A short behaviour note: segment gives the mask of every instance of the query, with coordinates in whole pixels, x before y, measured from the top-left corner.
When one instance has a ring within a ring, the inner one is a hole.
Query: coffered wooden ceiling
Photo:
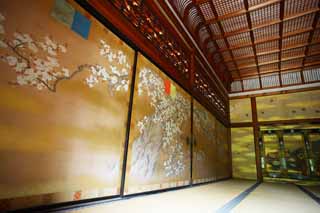
[[[312,70],[316,70],[316,81],[320,80],[320,41],[320,22],[319,18],[320,0],[168,0],[169,4],[172,6],[210,61],[215,66],[230,74],[233,80],[232,91],[238,91],[266,88],[274,86],[282,86],[282,81],[285,84],[286,79],[294,77],[300,79],[299,82],[304,84],[305,72]],[[295,84],[294,80],[290,79],[288,84]]]

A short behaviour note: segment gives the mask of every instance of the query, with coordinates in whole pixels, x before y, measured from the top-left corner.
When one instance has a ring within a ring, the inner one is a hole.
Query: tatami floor
[[[319,199],[313,198],[294,185],[290,184],[263,183],[257,186],[254,181],[236,180],[228,180],[215,183],[179,190],[137,197],[84,207],[67,211],[74,213],[123,213],[127,212],[134,213],[176,213],[180,212],[187,213],[212,213],[217,212],[221,213],[226,212],[270,212],[274,213],[279,212],[287,212],[320,213],[320,207]],[[320,187],[313,186],[312,190],[319,193]]]

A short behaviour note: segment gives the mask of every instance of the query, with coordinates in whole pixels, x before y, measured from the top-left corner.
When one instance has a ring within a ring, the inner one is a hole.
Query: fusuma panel
[[[231,165],[230,146],[229,142],[230,138],[229,134],[230,129],[229,129],[222,124],[222,123],[217,120],[216,123],[216,141],[217,145],[216,162],[216,175],[218,180],[230,177],[231,175]]]
[[[125,138],[125,125],[127,121],[129,94],[134,56],[134,51],[85,11],[72,1],[56,0],[38,0],[26,1],[13,0],[0,2],[0,67],[1,71],[0,82],[0,118],[0,169],[2,174],[0,178],[0,206],[7,208],[22,208],[35,205],[45,205],[57,202],[73,201],[119,194],[123,149]]]
[[[193,137],[194,135],[193,144],[193,174],[192,178],[194,183],[198,183],[212,181],[216,179],[217,156],[216,155],[217,146],[216,141],[216,133],[215,129],[216,127],[216,119],[206,108],[201,105],[198,101],[194,100],[193,105]]]
[[[256,179],[257,175],[256,174],[256,167],[255,150],[254,141],[253,128],[249,127],[245,127],[241,128],[231,128],[232,159],[233,175],[234,178],[252,179]]]
[[[160,189],[180,186],[189,184],[190,178],[190,146],[187,139],[190,137],[191,123],[191,96],[186,93],[182,88],[175,83],[160,70],[143,56],[139,54],[138,58],[131,123],[128,156],[128,162],[126,170],[126,178],[125,193],[129,194]]]

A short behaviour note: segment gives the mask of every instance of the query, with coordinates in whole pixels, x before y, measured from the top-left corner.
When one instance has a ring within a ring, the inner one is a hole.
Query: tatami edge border
[[[249,187],[249,188],[242,192],[237,196],[231,200],[227,203],[217,210],[216,209],[216,213],[228,213],[234,208],[243,200],[252,192],[262,183],[260,182],[258,182],[253,185]]]
[[[296,185],[299,189],[305,193],[320,205],[320,197],[316,196],[315,194],[310,191],[306,189],[302,186],[298,185]]]

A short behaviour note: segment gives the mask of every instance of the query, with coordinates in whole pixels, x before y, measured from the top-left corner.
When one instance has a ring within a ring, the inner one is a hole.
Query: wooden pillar
[[[254,138],[255,152],[256,162],[257,178],[258,182],[262,182],[263,179],[262,174],[261,162],[261,158],[260,154],[261,154],[260,150],[259,141],[259,128],[257,116],[256,98],[255,97],[251,97],[251,101],[252,117],[253,124]]]
[[[190,149],[190,183],[192,186],[193,182],[193,144],[194,138],[193,129],[193,114],[194,100],[193,96],[194,92],[194,88],[195,72],[195,52],[193,51],[191,52],[190,61],[190,77],[189,81],[190,91],[192,95],[191,98],[191,113],[190,138],[189,143]]]
[[[193,51],[191,51],[190,60],[190,72],[189,83],[191,94],[193,94],[193,90],[195,77],[195,52]]]
[[[232,178],[233,176],[233,172],[232,157],[232,149],[231,144],[232,146],[231,141],[231,124],[228,128],[228,145],[229,161],[229,178]]]

